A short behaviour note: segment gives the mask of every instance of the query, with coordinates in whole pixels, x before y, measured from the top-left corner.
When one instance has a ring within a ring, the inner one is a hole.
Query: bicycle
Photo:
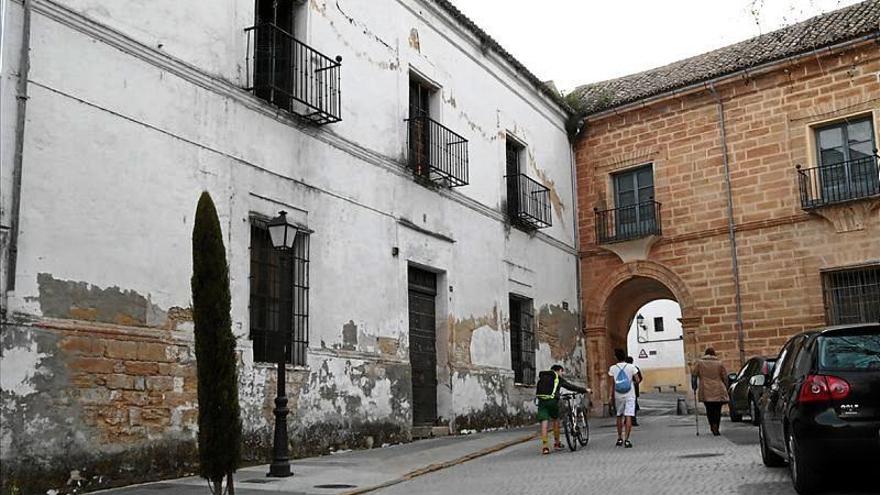
[[[581,393],[562,393],[559,397],[565,404],[565,411],[561,419],[568,447],[573,452],[577,450],[578,446],[586,447],[589,441],[589,426],[586,409],[581,404],[575,403],[575,398]]]

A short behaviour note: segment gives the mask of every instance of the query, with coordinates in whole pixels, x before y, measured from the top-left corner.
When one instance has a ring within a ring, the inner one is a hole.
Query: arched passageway
[[[667,299],[677,302],[680,306],[686,358],[689,364],[695,355],[695,332],[700,320],[689,292],[681,279],[670,270],[656,263],[645,261],[637,261],[623,265],[613,272],[588,296],[586,330],[589,369],[588,374],[593,392],[594,410],[606,409],[609,398],[607,393],[608,381],[607,370],[614,363],[613,352],[615,348],[626,349],[630,324],[640,308],[649,302],[660,299]]]

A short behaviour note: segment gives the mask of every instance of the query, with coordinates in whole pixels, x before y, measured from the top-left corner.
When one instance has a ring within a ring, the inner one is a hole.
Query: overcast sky
[[[821,13],[858,3],[858,0],[540,0],[451,0],[465,13],[542,80],[553,80],[561,90],[569,90],[581,84],[609,79],[663,65],[724,46],[795,23]],[[757,17],[751,12],[754,3],[760,7]]]

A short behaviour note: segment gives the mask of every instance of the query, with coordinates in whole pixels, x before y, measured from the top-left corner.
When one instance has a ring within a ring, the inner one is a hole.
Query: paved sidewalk
[[[411,494],[427,495],[454,494],[509,495],[542,493],[563,494],[680,495],[685,494],[788,495],[795,494],[786,468],[765,468],[761,462],[756,428],[746,424],[732,424],[725,420],[722,424],[722,437],[713,437],[707,430],[706,417],[700,417],[701,436],[696,436],[693,416],[647,416],[640,419],[641,427],[635,429],[632,438],[635,447],[631,449],[615,448],[616,430],[609,418],[591,420],[591,437],[587,447],[576,452],[556,452],[548,456],[540,456],[538,441],[526,442],[481,458],[380,490],[378,495]],[[850,487],[842,493],[855,494],[878,493],[876,482],[871,481],[869,489]],[[834,476],[834,483],[848,483],[848,476]]]
[[[259,495],[282,494],[294,495],[331,494],[355,494],[385,486],[389,486],[402,481],[479,457],[533,438],[536,428],[521,428],[462,436],[445,437],[368,450],[346,452],[332,455],[293,461],[292,466],[295,476],[287,478],[267,478],[268,465],[241,468],[236,474],[236,495]],[[179,479],[109,490],[99,492],[116,495],[155,495],[161,493],[187,495],[204,495],[208,494],[206,481],[196,476]],[[334,484],[336,488],[320,488]]]

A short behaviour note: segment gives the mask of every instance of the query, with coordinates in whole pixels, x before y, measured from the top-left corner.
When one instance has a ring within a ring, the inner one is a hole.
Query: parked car
[[[729,405],[730,421],[735,422],[741,422],[744,416],[749,416],[753,425],[758,425],[757,401],[762,388],[751,386],[749,380],[756,375],[768,375],[772,372],[776,357],[764,357],[758,356],[748,360],[738,373],[728,375],[730,400]]]
[[[880,458],[880,323],[831,327],[818,331],[806,332],[792,337],[780,351],[773,374],[752,376],[751,385],[764,388],[758,402],[760,422],[759,433],[761,455],[765,466],[781,466],[787,463],[797,493],[810,493],[822,487],[822,472],[827,470],[836,479],[847,478],[842,473],[865,462],[876,467]]]

